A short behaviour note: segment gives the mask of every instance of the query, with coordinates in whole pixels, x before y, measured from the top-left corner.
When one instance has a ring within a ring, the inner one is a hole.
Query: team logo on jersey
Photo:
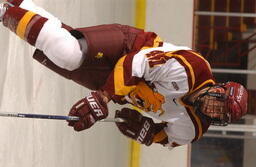
[[[103,53],[102,52],[98,52],[96,56],[94,57],[98,59],[99,59],[103,57]]]
[[[171,82],[173,86],[176,91],[179,90],[179,87],[177,83],[175,82]]]

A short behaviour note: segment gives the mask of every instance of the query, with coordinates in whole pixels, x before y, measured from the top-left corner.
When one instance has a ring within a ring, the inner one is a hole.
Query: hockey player
[[[0,19],[6,27],[15,33],[21,38],[37,48],[33,56],[38,61],[55,72],[92,90],[91,94],[77,102],[71,109],[69,115],[80,117],[80,121],[69,121],[69,125],[78,131],[90,128],[96,121],[106,118],[108,114],[107,103],[111,100],[120,104],[130,103],[155,119],[143,115],[135,109],[125,108],[116,112],[116,117],[123,118],[126,122],[116,123],[121,133],[148,146],[156,142],[168,147],[175,147],[193,142],[201,138],[211,124],[220,125],[226,125],[241,118],[247,111],[247,91],[243,86],[236,82],[215,83],[209,63],[198,53],[186,47],[177,46],[164,42],[154,32],[147,32],[127,25],[113,24],[82,28],[73,28],[64,24],[58,19],[40,7],[36,6],[31,0],[9,0],[0,5]]]

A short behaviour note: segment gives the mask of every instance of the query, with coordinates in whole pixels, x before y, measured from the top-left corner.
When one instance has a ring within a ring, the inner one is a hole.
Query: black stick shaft
[[[12,113],[4,112],[0,112],[0,116],[5,117],[9,117],[26,118],[43,119],[50,119],[59,120],[63,120],[78,121],[79,119],[79,117],[73,116],[54,115],[38,114],[33,114],[17,113]],[[105,119],[99,121],[101,122],[124,122],[124,120],[120,118],[107,118]]]

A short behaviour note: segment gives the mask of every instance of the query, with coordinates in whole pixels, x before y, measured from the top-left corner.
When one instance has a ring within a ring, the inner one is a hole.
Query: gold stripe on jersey
[[[151,46],[145,46],[140,49],[142,50],[155,47],[159,47],[162,42],[163,42],[160,37],[161,36],[157,36],[154,40],[153,45]]]
[[[16,33],[19,37],[23,39],[25,38],[25,34],[27,26],[32,18],[33,18],[34,14],[35,16],[36,14],[30,11],[28,11],[21,19],[18,24],[16,31]]]
[[[124,66],[123,68],[124,61],[126,57],[127,56],[124,56],[120,59],[119,60],[115,66],[114,71],[114,83],[115,95],[126,95],[134,89],[135,89],[136,86],[126,86],[124,80]]]
[[[203,135],[203,127],[202,123],[200,119],[195,113],[193,109],[194,108],[190,106],[188,107],[191,112],[190,112],[193,117],[195,120],[197,124],[198,128],[198,133],[196,137],[195,135],[195,140],[196,140],[200,139]]]
[[[195,75],[192,65],[181,55],[176,54],[172,54],[172,52],[169,52],[165,54],[170,57],[174,57],[178,58],[188,67],[191,78],[191,83],[192,81],[191,88],[189,91],[190,92],[194,89],[195,81]]]
[[[188,111],[193,123],[197,123],[193,126],[196,128],[196,132],[195,137],[193,141],[197,140],[201,138],[203,134],[204,128],[202,123],[200,117],[197,116],[193,108],[193,106],[188,105],[184,103],[180,98],[179,101],[183,106],[184,106],[190,110]],[[208,84],[215,84],[215,81],[211,80],[213,79],[209,79],[207,80],[202,83],[191,92],[192,93],[197,90]]]
[[[176,51],[167,52],[159,51],[153,51],[155,52],[151,52],[147,54],[146,53],[147,59],[148,57],[150,67],[158,66],[163,64],[171,58],[175,58],[179,61],[182,61],[179,63],[182,63],[184,67],[185,66],[187,70],[186,70],[191,78],[191,86],[189,90],[189,94],[194,88],[196,79],[195,78],[195,73],[192,66],[186,58],[182,55],[177,54],[173,53]]]
[[[190,50],[187,51],[197,56],[203,60],[207,66],[210,72],[211,71],[212,73],[211,67],[209,63],[204,57],[197,53]]]
[[[145,55],[147,56],[150,67],[159,66],[165,63],[171,58],[176,58],[182,65],[185,68],[188,75],[189,81],[189,92],[187,93],[190,93],[198,89],[204,85],[205,85],[208,83],[214,84],[215,83],[212,79],[208,79],[208,80],[203,82],[201,85],[197,85],[198,80],[196,77],[196,69],[194,69],[198,67],[194,67],[189,61],[183,54],[179,54],[175,53],[176,51],[167,52],[159,51],[154,51],[147,54]],[[202,62],[199,63],[204,64],[205,64],[207,70],[211,73],[210,65],[209,64],[202,56],[191,51],[186,51],[188,52],[191,54],[192,54],[201,60]]]
[[[192,106],[190,106],[186,104],[181,100],[178,101],[184,106],[190,110],[188,111],[190,116],[193,117],[190,119],[193,119],[192,122],[197,124],[194,125],[195,129],[195,132],[197,132],[195,135],[195,137],[193,141],[196,140],[197,140],[203,136],[203,127],[202,123],[200,119],[195,113]]]
[[[205,81],[204,82],[194,89],[191,93],[192,93],[206,85],[211,84],[215,84],[215,81],[211,79]]]

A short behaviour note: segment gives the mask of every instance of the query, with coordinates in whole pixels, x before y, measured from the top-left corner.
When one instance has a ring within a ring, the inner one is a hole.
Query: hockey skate
[[[11,7],[15,6],[10,3],[6,1],[3,2],[1,2],[0,5],[0,22],[2,22],[3,17],[5,13],[9,7]]]

